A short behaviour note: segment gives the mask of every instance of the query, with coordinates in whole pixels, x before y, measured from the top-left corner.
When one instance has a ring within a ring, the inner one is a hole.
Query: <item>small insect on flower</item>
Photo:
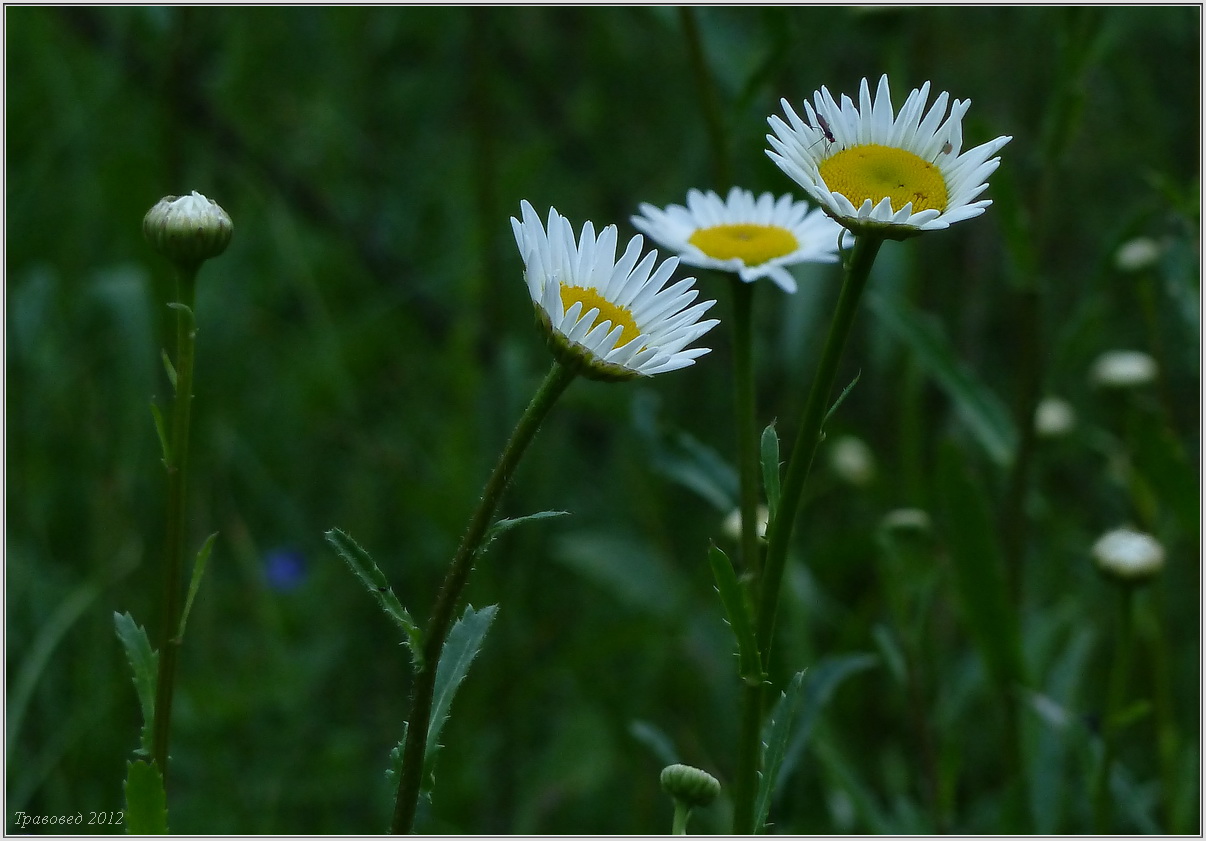
[[[827,121],[823,115],[816,113],[816,118],[817,124],[816,128],[822,133],[823,137],[815,141],[809,148],[811,148],[823,140],[830,144],[835,144],[837,142]]]
[[[932,162],[936,163],[939,157],[951,154],[953,147],[950,141],[948,140],[943,145],[941,149]]]

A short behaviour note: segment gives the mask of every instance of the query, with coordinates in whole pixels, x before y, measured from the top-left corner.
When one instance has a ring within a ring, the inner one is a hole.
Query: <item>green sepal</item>
[[[178,643],[182,642],[187,620],[195,597],[198,591],[205,569],[208,560],[218,533],[214,532],[206,539],[197,553],[189,586],[179,625],[176,641]]]
[[[493,541],[506,532],[517,526],[530,521],[549,519],[568,515],[571,513],[566,511],[549,510],[515,518],[504,518],[497,521],[491,526],[475,553],[477,557],[484,555],[487,549]]]
[[[367,552],[345,533],[338,529],[330,529],[324,536],[351,569],[387,615],[402,630],[417,674],[425,667],[423,651],[423,635],[420,628],[392,591],[388,581]]]
[[[124,824],[126,833],[132,835],[168,835],[166,794],[161,773],[155,763],[137,760],[127,763],[127,776],[124,785],[126,803]]]
[[[732,564],[725,553],[714,544],[709,546],[709,560],[727,619],[737,641],[740,677],[749,685],[758,687],[767,681],[761,666],[761,658],[754,633],[750,608],[743,589],[737,580]]]
[[[152,752],[152,740],[159,655],[152,648],[144,628],[138,625],[129,613],[119,614],[114,612],[115,631],[124,649],[132,671],[132,678],[142,713],[143,721],[140,740],[140,747],[136,755],[149,757]]]
[[[170,447],[165,424],[162,414],[158,406],[153,401],[150,406],[156,430],[161,447],[163,462],[166,468],[171,461]]]
[[[478,653],[498,610],[497,604],[476,611],[468,604],[462,616],[451,629],[437,664],[431,717],[429,723],[424,752],[424,786],[429,792],[434,779],[433,773],[435,757],[440,747],[438,740],[441,731],[448,718],[452,701],[472,662]]]
[[[771,422],[764,430],[761,437],[760,448],[761,463],[764,488],[767,500],[768,514],[767,529],[768,533],[777,513],[781,493],[780,478],[780,444],[775,427],[775,422]]]

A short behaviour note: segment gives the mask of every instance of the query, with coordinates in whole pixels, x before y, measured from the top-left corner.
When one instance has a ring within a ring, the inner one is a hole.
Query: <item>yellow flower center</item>
[[[758,266],[775,258],[785,256],[797,250],[799,246],[797,239],[791,232],[782,227],[751,224],[727,224],[696,230],[688,241],[709,257],[720,260],[739,259],[747,266]]]
[[[873,144],[865,144],[842,150],[820,164],[819,173],[830,190],[844,195],[857,209],[868,198],[876,205],[885,197],[889,197],[894,211],[900,211],[906,203],[912,202],[914,213],[929,209],[945,211],[948,200],[946,184],[941,172],[936,166],[903,149]]]
[[[605,320],[611,322],[613,327],[619,325],[623,327],[623,331],[615,346],[620,347],[640,336],[641,332],[628,308],[618,306],[602,297],[595,288],[591,288],[561,285],[560,294],[563,307],[567,312],[575,302],[582,302],[582,315],[597,307],[599,313],[591,327]]]

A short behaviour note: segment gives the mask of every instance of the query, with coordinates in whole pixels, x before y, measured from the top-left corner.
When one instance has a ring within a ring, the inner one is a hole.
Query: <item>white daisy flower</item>
[[[1092,552],[1100,570],[1123,581],[1138,582],[1154,576],[1164,565],[1165,553],[1161,544],[1152,536],[1130,528],[1120,528],[1106,533],[1093,545]]]
[[[775,115],[768,120],[774,134],[766,136],[773,150],[767,154],[837,221],[854,232],[874,230],[891,239],[903,239],[923,231],[943,229],[956,222],[979,216],[992,201],[975,199],[987,188],[987,179],[997,168],[1001,159],[992,156],[1013,138],[1004,136],[963,152],[962,121],[971,100],[952,100],[947,114],[948,94],[942,91],[926,113],[930,82],[911,92],[899,113],[894,115],[887,75],[882,76],[873,102],[866,79],[862,79],[858,106],[843,94],[840,106],[824,86],[814,96],[814,103],[803,102],[807,121],[798,116],[786,100],[781,100],[788,122]]]
[[[783,195],[777,199],[768,191],[755,199],[753,192],[733,187],[724,201],[714,192],[703,193],[693,189],[687,193],[687,206],[672,204],[663,210],[647,203],[640,204],[641,215],[631,217],[632,225],[662,245],[677,252],[682,262],[693,266],[734,272],[746,283],[766,276],[788,293],[797,291],[796,281],[785,267],[802,262],[836,262],[840,226],[805,201],[794,201],[791,195]]]
[[[609,224],[597,237],[592,223],[586,222],[577,243],[570,223],[551,208],[545,229],[530,202],[521,203],[522,221],[511,219],[516,241],[525,263],[525,280],[555,357],[591,379],[616,381],[657,374],[689,366],[710,348],[684,348],[718,324],[718,320],[699,320],[715,301],[693,304],[699,293],[691,277],[668,285],[679,261],[673,256],[658,265],[656,250],[641,257],[643,237],[635,236],[617,262],[617,226]]]

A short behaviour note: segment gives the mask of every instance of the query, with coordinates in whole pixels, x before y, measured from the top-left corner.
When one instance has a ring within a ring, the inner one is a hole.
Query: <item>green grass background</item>
[[[231,248],[201,272],[190,542],[220,532],[181,656],[172,748],[171,829],[191,833],[354,833],[383,831],[393,804],[383,771],[405,717],[409,667],[394,630],[321,537],[339,526],[368,548],[421,621],[501,444],[550,362],[534,323],[508,221],[523,200],[629,234],[638,202],[680,203],[690,187],[719,189],[679,12],[671,8],[6,8],[6,827],[18,811],[48,815],[121,809],[125,761],[137,743],[138,707],[111,620],[117,610],[157,629],[164,484],[148,402],[168,398],[158,350],[172,345],[171,275],[142,239],[140,218],[160,196],[198,190],[222,203],[236,224]],[[985,216],[882,251],[839,378],[862,377],[828,429],[867,441],[879,468],[867,486],[844,485],[821,447],[788,570],[772,677],[781,688],[797,670],[868,652],[875,662],[838,686],[774,801],[775,831],[809,833],[996,832],[1010,775],[1001,689],[989,666],[1019,628],[1022,684],[1006,689],[1018,714],[1029,830],[1086,832],[1089,785],[1116,625],[1112,588],[1095,573],[1088,549],[1103,531],[1128,522],[1161,538],[1168,568],[1140,597],[1131,699],[1153,701],[1122,734],[1118,831],[1200,832],[1199,386],[1200,8],[702,8],[695,11],[740,186],[803,195],[764,155],[767,116],[827,85],[836,96],[889,72],[897,105],[922,81],[974,102],[963,126],[967,146],[1009,134]],[[721,541],[734,460],[729,340],[725,324],[705,339],[715,350],[691,369],[624,386],[576,382],[542,431],[501,509],[506,517],[559,508],[574,516],[522,527],[499,540],[471,579],[469,601],[501,611],[454,705],[423,831],[471,833],[644,833],[669,831],[671,806],[658,787],[657,731],[680,758],[731,782],[737,729],[737,665],[705,557],[709,537]],[[836,267],[802,267],[798,295],[760,288],[755,323],[759,426],[777,418],[785,443],[793,436],[840,276]],[[1009,516],[1013,472],[992,441],[1018,442],[1037,394],[1060,394],[1077,408],[1075,431],[1029,449],[1018,516]],[[1123,346],[1157,356],[1161,381],[1125,396],[1093,390],[1086,375],[1098,353]],[[923,507],[936,523],[928,540],[887,553],[877,524],[897,507]],[[1120,273],[1112,256],[1134,235],[1157,237],[1163,257],[1144,274]],[[293,590],[269,587],[265,559],[280,549],[304,558],[304,576]],[[694,815],[693,832],[728,831],[724,801]],[[727,281],[708,275],[699,283],[728,315]],[[989,529],[959,515],[963,498],[984,502]],[[967,541],[990,547],[980,567],[956,561]]]

